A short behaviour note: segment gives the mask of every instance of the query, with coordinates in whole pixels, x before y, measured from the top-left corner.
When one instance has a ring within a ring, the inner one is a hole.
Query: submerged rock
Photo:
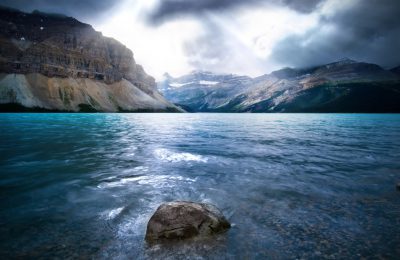
[[[177,201],[161,204],[150,219],[147,226],[146,236],[145,238],[147,242],[155,242],[164,240],[179,239],[184,239],[196,237],[205,237],[225,231],[230,228],[230,224],[217,207],[210,204],[189,202],[185,201]]]
[[[400,183],[399,181],[396,185],[396,188],[399,192],[400,190]]]

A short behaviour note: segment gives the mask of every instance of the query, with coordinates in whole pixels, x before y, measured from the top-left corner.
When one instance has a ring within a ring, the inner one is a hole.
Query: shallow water
[[[312,114],[0,114],[0,259],[24,257],[29,258],[43,257],[110,259],[175,258],[275,258],[348,258],[372,257],[395,258],[400,255],[400,193],[394,186],[400,179],[400,115]],[[145,244],[144,237],[147,221],[160,203],[173,200],[188,200],[213,203],[221,209],[234,226],[229,231],[209,241],[181,243],[150,247]]]

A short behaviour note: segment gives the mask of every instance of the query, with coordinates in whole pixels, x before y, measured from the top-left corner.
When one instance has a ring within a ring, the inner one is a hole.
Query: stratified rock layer
[[[154,79],[146,74],[141,66],[135,63],[132,52],[116,40],[103,36],[89,25],[80,22],[73,18],[57,15],[52,15],[36,12],[29,14],[7,9],[0,9],[0,104],[15,103],[30,107],[33,105],[48,109],[78,111],[80,106],[88,106],[101,111],[138,110],[138,109],[157,110],[177,109],[158,93]]]
[[[218,208],[210,204],[189,202],[185,201],[178,201],[161,204],[149,221],[148,224],[146,234],[146,241],[152,243],[160,241],[182,239],[186,239],[196,237],[205,237],[222,232],[230,228],[230,224],[226,219]]]

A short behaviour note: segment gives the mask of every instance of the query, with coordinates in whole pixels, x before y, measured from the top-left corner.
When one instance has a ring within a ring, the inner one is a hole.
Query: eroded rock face
[[[177,201],[162,204],[156,211],[150,219],[147,226],[146,236],[145,238],[147,242],[151,243],[177,239],[186,239],[196,237],[205,237],[225,231],[230,228],[230,224],[217,207],[210,204],[189,202],[185,201]]]
[[[65,95],[54,96],[53,93],[63,93],[65,88],[72,88],[77,94],[70,98],[76,100],[80,98],[86,100],[83,105],[91,106],[94,110],[107,111],[146,109],[164,109],[174,106],[165,100],[157,91],[154,78],[146,74],[141,66],[135,63],[132,51],[114,39],[105,37],[90,26],[70,17],[34,12],[30,14],[4,8],[0,8],[0,74],[5,75],[40,75],[50,79],[46,82],[57,81],[51,79],[67,79],[74,84],[60,85],[51,85],[46,83],[42,90],[46,88],[46,92],[40,93],[41,97],[48,96],[47,100],[35,100],[36,96],[32,95],[34,102],[42,104],[42,108],[75,111],[79,110],[79,106],[71,106],[72,102],[64,102]],[[99,99],[87,93],[83,93],[80,89],[85,90],[87,82],[95,87],[96,83],[99,87],[94,93],[107,92],[116,92],[107,88],[116,84],[139,90],[141,93],[132,99],[128,106],[118,107],[126,100],[126,96],[106,95],[104,99]],[[24,99],[25,93],[18,94],[21,89],[2,89],[2,92],[14,92],[17,100],[12,100],[6,96],[2,95],[0,102],[2,104],[14,102],[23,105],[18,99]],[[150,102],[139,100],[141,96],[146,96],[147,100],[152,99]],[[61,105],[54,108],[55,101],[50,99],[57,99]],[[101,104],[108,104],[113,102],[112,106],[101,107]],[[151,102],[158,104],[153,108]],[[123,102],[118,102],[120,98],[125,99]],[[21,83],[17,80],[11,84]],[[28,85],[22,88],[29,88],[32,86]],[[73,86],[79,84],[79,89]],[[3,84],[0,88],[6,88]]]

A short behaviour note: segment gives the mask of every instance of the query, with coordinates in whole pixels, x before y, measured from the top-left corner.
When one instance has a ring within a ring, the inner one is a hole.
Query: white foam
[[[119,180],[112,182],[108,182],[99,184],[97,187],[101,189],[106,188],[111,188],[125,186],[130,185],[134,183],[141,185],[150,185],[156,188],[166,187],[170,187],[174,186],[174,182],[178,181],[191,182],[195,182],[196,180],[197,179],[189,178],[185,178],[181,176],[159,175],[148,175],[146,176],[142,176],[123,178]]]
[[[179,153],[168,150],[169,149],[159,148],[161,149],[157,149],[154,151],[154,155],[159,159],[163,161],[174,162],[188,161],[203,162],[207,162],[207,158],[206,158],[202,156],[184,152],[185,153]]]
[[[101,214],[105,219],[109,220],[113,219],[121,213],[124,208],[125,207],[119,207],[121,208],[116,208],[109,211],[107,211]]]

